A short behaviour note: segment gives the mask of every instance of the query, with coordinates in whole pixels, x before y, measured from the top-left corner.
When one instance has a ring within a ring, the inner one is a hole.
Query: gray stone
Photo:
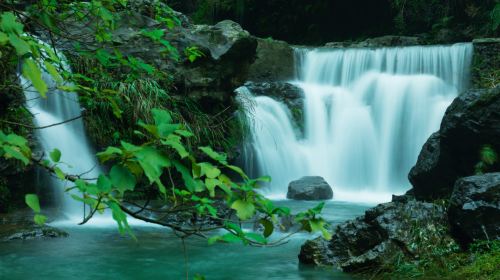
[[[291,182],[288,187],[287,198],[297,200],[325,200],[333,198],[333,193],[332,189],[328,183],[321,177],[317,176],[307,176],[297,180]]]
[[[476,240],[489,240],[500,239],[500,173],[490,173],[486,174],[462,178],[456,182],[450,201],[448,216],[454,234],[463,245],[467,245]]]
[[[425,144],[419,156],[416,164],[410,172],[409,179],[413,186],[413,193],[417,199],[430,200],[443,198],[447,199],[451,195],[455,181],[462,177],[469,176],[475,173],[474,167],[480,160],[479,152],[484,145],[490,145],[495,151],[500,152],[500,86],[493,89],[471,90],[457,97],[447,110],[441,125],[440,131],[432,135]],[[494,170],[499,170],[498,163],[490,168]]]
[[[292,80],[295,75],[295,69],[294,50],[289,44],[283,41],[268,39],[257,38],[258,45],[257,50],[256,58],[255,62],[251,65],[249,70],[248,79],[255,82],[285,81]]]
[[[431,252],[433,246],[455,246],[456,244],[448,233],[448,223],[444,207],[430,203],[420,202],[412,200],[404,203],[394,202],[382,204],[367,211],[364,216],[343,223],[334,228],[332,240],[328,241],[321,238],[308,241],[302,246],[299,256],[301,263],[320,265],[330,265],[348,272],[360,271],[380,267],[390,262],[396,254],[400,254],[404,259],[412,260],[420,255]],[[428,242],[419,242],[424,238]]]

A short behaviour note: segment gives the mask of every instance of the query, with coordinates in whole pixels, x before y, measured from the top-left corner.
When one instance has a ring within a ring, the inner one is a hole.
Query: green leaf
[[[220,169],[219,169],[211,164],[212,163],[202,162],[204,163],[199,163],[198,165],[201,169],[201,176],[205,175],[209,178],[213,179],[218,177],[221,173]]]
[[[231,206],[232,209],[236,210],[237,214],[238,217],[242,220],[246,220],[252,218],[255,213],[255,207],[253,203],[246,201],[240,200],[236,200]]]
[[[268,237],[272,234],[274,230],[274,226],[272,222],[266,219],[259,219],[260,223],[263,225],[264,229],[263,235],[267,238]]]
[[[36,194],[29,194],[25,195],[25,203],[36,213],[40,213],[41,210],[38,197]]]
[[[152,147],[144,147],[144,148],[134,153],[149,180],[151,184],[152,183],[159,179],[163,172],[163,168],[170,167],[171,163],[168,157],[166,157],[163,153]]]
[[[215,188],[220,185],[222,185],[222,184],[219,180],[210,178],[206,178],[205,181],[206,188],[207,188],[211,197],[214,197],[215,195]]]
[[[44,225],[47,219],[47,217],[43,215],[39,214],[35,214],[34,219],[35,223],[39,225]]]
[[[9,40],[8,36],[6,36],[8,35],[0,31],[0,45],[5,45]]]
[[[60,150],[58,150],[57,148],[55,149],[51,152],[50,153],[50,157],[53,162],[59,162],[61,158],[61,154]]]
[[[309,221],[309,224],[312,232],[321,232],[324,238],[324,239],[329,240],[333,237],[332,236],[325,227],[326,223],[323,219],[313,219]]]
[[[152,109],[152,112],[154,120],[156,125],[165,124],[171,124],[173,120],[170,113],[166,110],[158,109],[154,108],[156,109]]]
[[[168,139],[170,140],[161,140],[162,144],[166,145],[176,150],[179,155],[181,158],[185,158],[189,156],[189,154],[185,148],[180,141],[176,140]]]
[[[54,65],[47,61],[44,61],[44,64],[45,68],[50,75],[51,75],[55,82],[59,84],[63,83],[63,79],[59,72]]]
[[[24,40],[18,36],[14,34],[9,34],[9,41],[16,51],[17,55],[21,57],[31,52],[31,49],[28,43]]]
[[[26,157],[23,153],[18,150],[20,150],[19,147],[5,145],[2,147],[5,153],[4,156],[6,158],[14,158],[19,160],[23,162],[23,164],[28,165],[30,161],[28,157]]]
[[[175,168],[181,175],[184,183],[187,189],[191,192],[199,192],[204,191],[204,186],[198,181],[194,180],[189,169],[185,166],[179,162],[175,161],[173,163]]]
[[[114,158],[115,158],[116,155],[122,155],[122,150],[118,148],[114,147],[109,147],[103,152],[97,153],[97,157],[99,158],[102,163],[106,162]]]
[[[56,175],[59,179],[64,180],[66,179],[66,174],[58,167],[54,167],[54,171]]]
[[[0,24],[1,27],[4,32],[10,33],[14,33],[19,35],[23,33],[23,25],[17,21],[17,17],[11,12],[4,12],[1,17]]]
[[[23,71],[23,76],[29,80],[40,94],[41,96],[45,98],[47,93],[48,89],[46,84],[42,78],[42,74],[37,64],[30,58],[24,60],[22,73]]]
[[[80,192],[86,192],[87,188],[87,183],[83,180],[79,179],[78,178],[75,182],[76,187],[78,188]]]
[[[245,173],[240,167],[232,165],[226,165],[226,167],[234,171],[240,175],[243,179],[247,180],[249,179],[247,175]]]
[[[121,165],[114,165],[111,169],[110,174],[109,172],[110,179],[114,186],[123,194],[125,191],[130,190],[134,190],[136,183],[136,179],[134,175],[126,168]]]
[[[102,192],[109,192],[112,188],[113,183],[111,181],[107,176],[100,174],[97,181],[97,188]]]
[[[222,153],[218,153],[214,151],[213,150],[211,147],[200,147],[198,148],[211,158],[222,164],[227,164],[227,157],[226,155]]]
[[[489,165],[492,165],[496,163],[498,159],[498,156],[494,149],[489,145],[485,145],[482,149],[481,152],[481,161]]]
[[[176,130],[175,133],[184,137],[192,137],[195,135],[189,131],[181,129],[178,130]]]
[[[230,243],[238,243],[242,241],[241,237],[235,235],[231,233],[227,233],[229,234],[223,234],[225,235],[221,236],[219,240],[223,242]]]
[[[117,203],[113,201],[106,202],[112,211],[112,215],[113,219],[117,222],[120,234],[121,233],[122,234],[126,231],[128,231],[131,235],[131,232],[128,223],[126,214],[122,211],[120,207]]]
[[[164,36],[165,32],[164,30],[159,29],[155,29],[150,31],[143,30],[142,33],[144,35],[147,37],[148,37],[155,41],[158,41]]]

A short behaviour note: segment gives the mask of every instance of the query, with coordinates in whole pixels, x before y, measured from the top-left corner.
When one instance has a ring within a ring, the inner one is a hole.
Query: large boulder
[[[463,245],[467,245],[476,240],[489,240],[500,239],[500,173],[488,173],[488,174],[466,177],[461,179],[456,182],[450,201],[448,216],[454,234]]]
[[[430,200],[449,197],[452,193],[454,184],[457,179],[474,174],[476,164],[481,160],[480,151],[484,145],[488,145],[495,151],[500,151],[500,85],[495,88],[489,89],[471,90],[456,98],[446,112],[439,132],[432,135],[424,146],[415,165],[410,172],[409,179],[413,186],[413,192],[417,199]],[[498,163],[490,167],[492,171],[500,169]]]
[[[255,82],[272,81],[287,81],[295,78],[295,51],[289,44],[283,41],[268,39],[257,38],[258,45],[256,59],[249,69],[248,79]]]
[[[132,11],[116,11],[120,18],[116,23],[116,28],[112,31],[111,40],[106,47],[118,49],[124,56],[133,56],[153,65],[160,70],[173,76],[173,86],[176,90],[174,94],[188,96],[209,112],[213,110],[216,114],[233,103],[233,90],[248,80],[248,73],[250,65],[254,62],[257,48],[257,39],[244,30],[236,22],[225,20],[213,25],[194,25],[184,14],[170,11],[178,20],[176,25],[168,27],[154,18],[155,11],[151,11],[149,4],[158,0],[135,0],[130,3],[138,8]],[[70,38],[80,38],[80,48],[84,50],[95,50],[102,45],[95,40],[94,24],[87,24],[93,21],[93,17],[88,17],[86,22],[68,18],[65,31],[71,34]],[[55,40],[58,47],[66,52],[71,57],[80,57],[74,46],[74,40],[62,37]],[[164,33],[160,40],[168,41],[171,48],[167,48],[163,45],[142,34],[151,30]],[[192,47],[196,47],[204,54],[192,63],[185,54],[186,50]],[[41,34],[42,39],[49,40],[49,34]]]
[[[291,182],[288,187],[287,198],[297,200],[325,200],[333,198],[333,193],[332,189],[328,183],[321,177],[317,176],[307,176],[297,180]]]
[[[442,246],[451,247],[457,245],[448,234],[447,221],[444,207],[435,204],[411,200],[405,203],[395,202],[385,203],[366,211],[365,215],[338,225],[333,231],[333,238],[329,241],[319,238],[308,241],[302,246],[299,256],[300,263],[319,265],[330,265],[347,272],[362,271],[366,269],[373,269],[389,263],[398,255],[403,259],[412,260],[419,256],[432,252],[433,246]],[[428,240],[422,243],[421,240]]]

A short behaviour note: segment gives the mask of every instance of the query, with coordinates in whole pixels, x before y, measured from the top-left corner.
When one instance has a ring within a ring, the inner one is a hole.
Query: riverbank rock
[[[343,223],[334,228],[332,240],[328,241],[321,238],[308,241],[302,246],[299,256],[300,263],[319,265],[330,265],[347,272],[357,272],[380,267],[393,261],[396,255],[406,259],[414,259],[420,255],[430,252],[434,246],[441,245],[452,247],[456,244],[447,232],[447,221],[444,207],[430,203],[414,201],[404,203],[392,202],[379,205],[366,211],[364,216]]]
[[[500,173],[491,173],[487,174],[462,178],[456,182],[450,201],[449,213],[448,214],[453,233],[463,245],[467,245],[476,240],[491,240],[500,239]]]
[[[22,240],[45,239],[54,238],[67,237],[68,233],[62,230],[46,225],[38,225],[33,222],[33,213],[29,210],[23,210],[0,215],[0,241],[7,242],[7,241]]]
[[[291,182],[288,187],[287,198],[297,200],[327,200],[333,198],[333,193],[332,189],[328,183],[321,177],[317,176],[307,176],[297,180]]]
[[[439,131],[431,136],[423,147],[416,164],[409,173],[409,179],[413,186],[413,193],[417,199],[428,200],[443,198],[448,199],[452,192],[455,181],[459,178],[474,174],[476,165],[480,160],[480,150],[486,145],[490,146],[494,151],[500,152],[500,85],[492,89],[471,90],[456,98],[446,112]],[[491,166],[489,172],[500,169],[498,161],[495,165]]]

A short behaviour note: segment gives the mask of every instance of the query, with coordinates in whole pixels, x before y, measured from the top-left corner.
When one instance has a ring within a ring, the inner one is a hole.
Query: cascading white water
[[[34,117],[34,125],[38,127],[43,127],[58,124],[50,127],[36,130],[36,136],[39,143],[46,156],[55,148],[59,149],[62,154],[60,167],[65,173],[76,175],[84,174],[83,178],[96,178],[100,172],[100,168],[93,152],[87,140],[82,119],[80,118],[67,122],[66,121],[79,117],[82,112],[76,93],[58,90],[55,82],[51,76],[47,73],[43,73],[43,80],[47,83],[49,90],[46,98],[42,98],[39,94],[26,79],[21,78],[27,102],[27,107]],[[67,186],[67,182],[52,176],[48,181],[48,186],[45,186],[59,189],[54,193],[59,194],[56,198],[60,203],[57,203],[62,207],[62,211],[71,221],[81,221],[83,214],[83,205],[70,197],[70,193],[62,193]]]
[[[457,44],[450,46],[421,46],[397,48],[363,49],[328,49],[298,50],[296,62],[298,80],[293,82],[304,90],[304,136],[297,133],[288,108],[276,100],[262,96],[254,96],[244,87],[239,89],[239,94],[253,100],[254,110],[247,116],[251,126],[251,150],[246,160],[256,162],[259,175],[270,175],[273,180],[264,192],[271,196],[285,197],[289,181],[308,175],[322,175],[334,188],[334,199],[345,200],[378,201],[387,199],[391,193],[402,193],[410,187],[406,175],[416,161],[419,151],[430,134],[438,129],[442,117],[447,107],[458,94],[468,86],[469,71],[473,50],[472,44]]]

